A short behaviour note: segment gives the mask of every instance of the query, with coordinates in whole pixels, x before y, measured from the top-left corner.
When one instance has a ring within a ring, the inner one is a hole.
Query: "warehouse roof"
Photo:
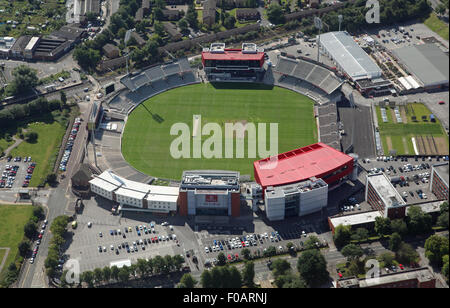
[[[423,44],[394,49],[393,53],[403,65],[412,73],[427,87],[435,86],[449,83],[449,56],[444,53],[439,47],[434,44]]]
[[[378,66],[367,54],[354,40],[347,32],[342,31],[340,32],[330,32],[320,35],[320,46],[325,49],[350,78],[354,80],[370,78],[371,79],[381,77],[382,71]]]
[[[352,161],[353,158],[323,143],[317,143],[308,146],[277,155],[271,158],[267,158],[254,162],[255,178],[259,179],[259,183],[264,187],[271,186],[277,186],[302,181],[314,177],[320,178],[331,171],[335,170]]]

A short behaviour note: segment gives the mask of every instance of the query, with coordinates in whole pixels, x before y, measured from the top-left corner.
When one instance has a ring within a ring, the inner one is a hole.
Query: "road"
[[[81,125],[80,130],[75,141],[75,145],[69,161],[66,177],[60,181],[60,183],[56,189],[52,189],[46,206],[47,210],[47,218],[50,226],[54,218],[64,214],[70,202],[74,202],[76,198],[70,193],[70,181],[71,175],[75,172],[82,155],[84,147],[82,145],[83,141],[87,138],[87,133],[85,125]],[[46,287],[44,267],[45,259],[47,255],[51,237],[50,233],[48,229],[44,235],[36,258],[34,264],[30,264],[27,260],[25,261],[21,277],[19,279],[19,288],[39,288]],[[88,119],[89,109],[89,103],[82,103],[80,106],[81,119]]]

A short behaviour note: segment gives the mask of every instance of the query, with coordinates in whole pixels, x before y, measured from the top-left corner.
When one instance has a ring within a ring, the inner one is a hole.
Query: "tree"
[[[52,184],[56,183],[57,177],[58,176],[54,173],[51,173],[47,175],[46,180],[47,183]]]
[[[137,269],[141,277],[145,276],[147,273],[148,269],[147,265],[147,261],[144,259],[139,258],[137,261]]]
[[[241,254],[245,260],[251,259],[250,258],[251,253],[250,250],[248,248],[245,248],[241,250]]]
[[[111,278],[112,272],[110,267],[106,266],[105,266],[102,271],[103,271],[103,277],[106,282],[110,282],[109,281]]]
[[[231,29],[235,27],[236,19],[234,16],[230,15],[231,16],[228,16],[224,19],[223,24],[226,29]]]
[[[231,288],[241,288],[242,286],[242,279],[241,274],[238,269],[234,266],[227,266],[229,273],[229,282],[228,287]]]
[[[283,259],[275,259],[277,260],[273,261],[271,268],[274,276],[275,277],[283,275],[285,275],[291,268],[290,264],[287,260]]]
[[[18,246],[19,252],[22,257],[27,257],[25,256],[29,253],[31,246],[30,248],[30,243],[27,241],[21,241]]]
[[[67,101],[67,97],[65,91],[61,91],[60,94],[60,99],[62,103],[63,106],[66,106]]]
[[[115,265],[111,267],[111,278],[112,278],[117,281],[119,278],[119,268]]]
[[[92,271],[84,271],[80,276],[80,280],[86,282],[91,288],[93,280],[94,279],[94,275]]]
[[[368,230],[364,228],[358,228],[355,232],[351,237],[354,240],[360,241],[364,241],[368,239],[369,234]]]
[[[176,255],[172,257],[172,259],[173,265],[176,270],[180,270],[184,262],[184,258],[180,255]]]
[[[304,248],[307,249],[318,249],[318,245],[315,243],[319,243],[320,242],[319,238],[313,235],[312,234],[304,243]]]
[[[185,17],[190,26],[195,29],[198,29],[198,21],[197,16],[198,14],[193,3],[189,5],[189,6]]]
[[[95,281],[97,282],[95,283],[99,283],[104,280],[103,271],[101,268],[95,268],[93,272]]]
[[[207,270],[204,270],[201,275],[201,284],[203,288],[211,288],[213,283],[211,271]]]
[[[391,232],[390,221],[390,220],[391,219],[378,216],[378,217],[375,218],[375,228],[374,226],[375,231],[379,236],[383,237]]]
[[[357,245],[353,244],[347,244],[341,251],[341,253],[347,258],[349,262],[356,259],[359,259],[364,253],[361,247]]]
[[[393,233],[397,233],[401,235],[402,236],[406,235],[408,232],[408,228],[406,222],[402,219],[396,219],[391,221],[391,230]]]
[[[439,216],[437,220],[437,224],[441,227],[448,229],[449,227],[449,214],[447,211]]]
[[[402,241],[402,238],[399,233],[394,232],[391,236],[389,240],[389,249],[395,252],[396,251],[398,250]]]
[[[274,24],[280,24],[284,22],[284,17],[282,8],[277,4],[272,4],[268,7],[267,11],[267,15],[270,22]]]
[[[44,218],[44,210],[42,206],[37,206],[33,207],[33,216],[37,218],[39,220]]]
[[[179,20],[177,24],[180,29],[181,33],[185,34],[185,35],[189,33],[189,29],[188,28],[189,24],[185,18],[184,18],[180,20]]]
[[[186,288],[194,288],[197,283],[197,281],[193,278],[191,274],[187,273],[183,275],[180,280],[180,284],[181,284]]]
[[[37,226],[34,222],[30,221],[29,222],[25,224],[24,229],[25,236],[30,239],[32,239],[35,235],[37,232]]]
[[[73,54],[73,57],[82,68],[88,71],[92,71],[96,66],[99,61],[100,61],[101,57],[99,50],[92,49],[85,46],[79,46],[81,47],[76,47]]]
[[[449,242],[447,238],[437,235],[432,235],[426,240],[425,245],[425,255],[430,261],[432,263],[441,267],[443,259],[444,256],[449,254]]]
[[[408,210],[407,223],[409,232],[414,235],[427,233],[431,231],[432,225],[432,218],[430,214],[424,213],[422,209],[418,206],[410,206]]]
[[[25,135],[25,140],[30,143],[35,143],[37,141],[38,137],[38,133],[34,132],[27,132]]]
[[[129,274],[130,276],[129,270],[127,266],[123,266],[123,267],[119,269],[118,276],[119,281],[121,281],[123,283],[127,282],[129,279]]]
[[[319,250],[311,249],[312,250],[307,250],[300,255],[297,262],[297,269],[301,277],[303,278],[307,285],[311,287],[318,286],[324,283],[328,280],[329,276],[327,269],[327,265],[326,261],[324,257]]]
[[[15,95],[24,94],[28,92],[38,84],[38,79],[36,70],[29,67],[25,65],[20,65],[12,70],[12,75],[14,76],[14,80],[9,84],[7,88],[7,92],[11,95]]]
[[[411,245],[406,243],[402,242],[399,247],[399,248],[396,252],[396,258],[399,262],[407,264],[413,264],[418,262],[419,256],[418,254]]]
[[[155,33],[159,35],[160,36],[164,36],[164,32],[165,33],[163,24],[160,22],[158,21],[154,23],[154,29]]]
[[[271,247],[265,248],[265,250],[263,252],[263,256],[266,257],[270,257],[276,255],[276,248],[273,246],[269,246]]]
[[[247,262],[246,262],[242,271],[242,281],[245,286],[249,287],[253,287],[254,285],[254,278],[255,274],[254,267],[254,263],[250,261],[249,261]]]
[[[225,254],[221,252],[220,252],[217,257],[219,267],[220,266],[222,266],[226,264],[226,259],[227,261]]]
[[[382,262],[383,263],[385,267],[389,267],[393,265],[393,261],[395,260],[395,255],[389,252],[385,252],[378,256],[378,261]]]
[[[352,232],[351,230],[351,226],[347,225],[347,226],[342,225],[338,225],[335,229],[334,235],[333,236],[333,240],[335,244],[338,248],[347,245],[350,241]]]
[[[443,276],[446,278],[448,284],[449,278],[449,255],[445,255],[443,258],[443,266],[441,271]]]

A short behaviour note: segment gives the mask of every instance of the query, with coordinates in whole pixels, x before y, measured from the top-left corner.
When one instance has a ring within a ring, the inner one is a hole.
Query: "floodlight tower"
[[[341,30],[341,24],[343,20],[343,15],[338,15],[339,27],[339,33]]]
[[[317,43],[318,47],[317,60],[317,62],[320,62],[320,39],[321,31],[323,27],[323,25],[322,21],[319,17],[315,17],[314,19],[314,23],[316,28],[319,29],[319,34]]]
[[[127,77],[129,73],[128,61],[129,53],[127,46],[127,44],[131,36],[131,34],[132,30],[127,30],[126,34],[125,35],[124,44],[125,42],[126,56],[126,63]]]

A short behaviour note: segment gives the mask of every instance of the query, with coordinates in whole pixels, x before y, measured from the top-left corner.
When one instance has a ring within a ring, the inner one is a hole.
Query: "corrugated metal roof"
[[[377,78],[382,75],[382,71],[378,66],[367,54],[354,40],[347,32],[342,31],[340,32],[330,32],[320,35],[320,46],[325,49],[337,63],[346,73],[350,77],[354,80],[370,78],[369,79]]]
[[[426,87],[434,86],[449,83],[449,57],[434,44],[424,44],[420,45],[417,45],[394,49],[393,52],[398,59],[406,66],[408,70],[416,76],[424,85]]]

